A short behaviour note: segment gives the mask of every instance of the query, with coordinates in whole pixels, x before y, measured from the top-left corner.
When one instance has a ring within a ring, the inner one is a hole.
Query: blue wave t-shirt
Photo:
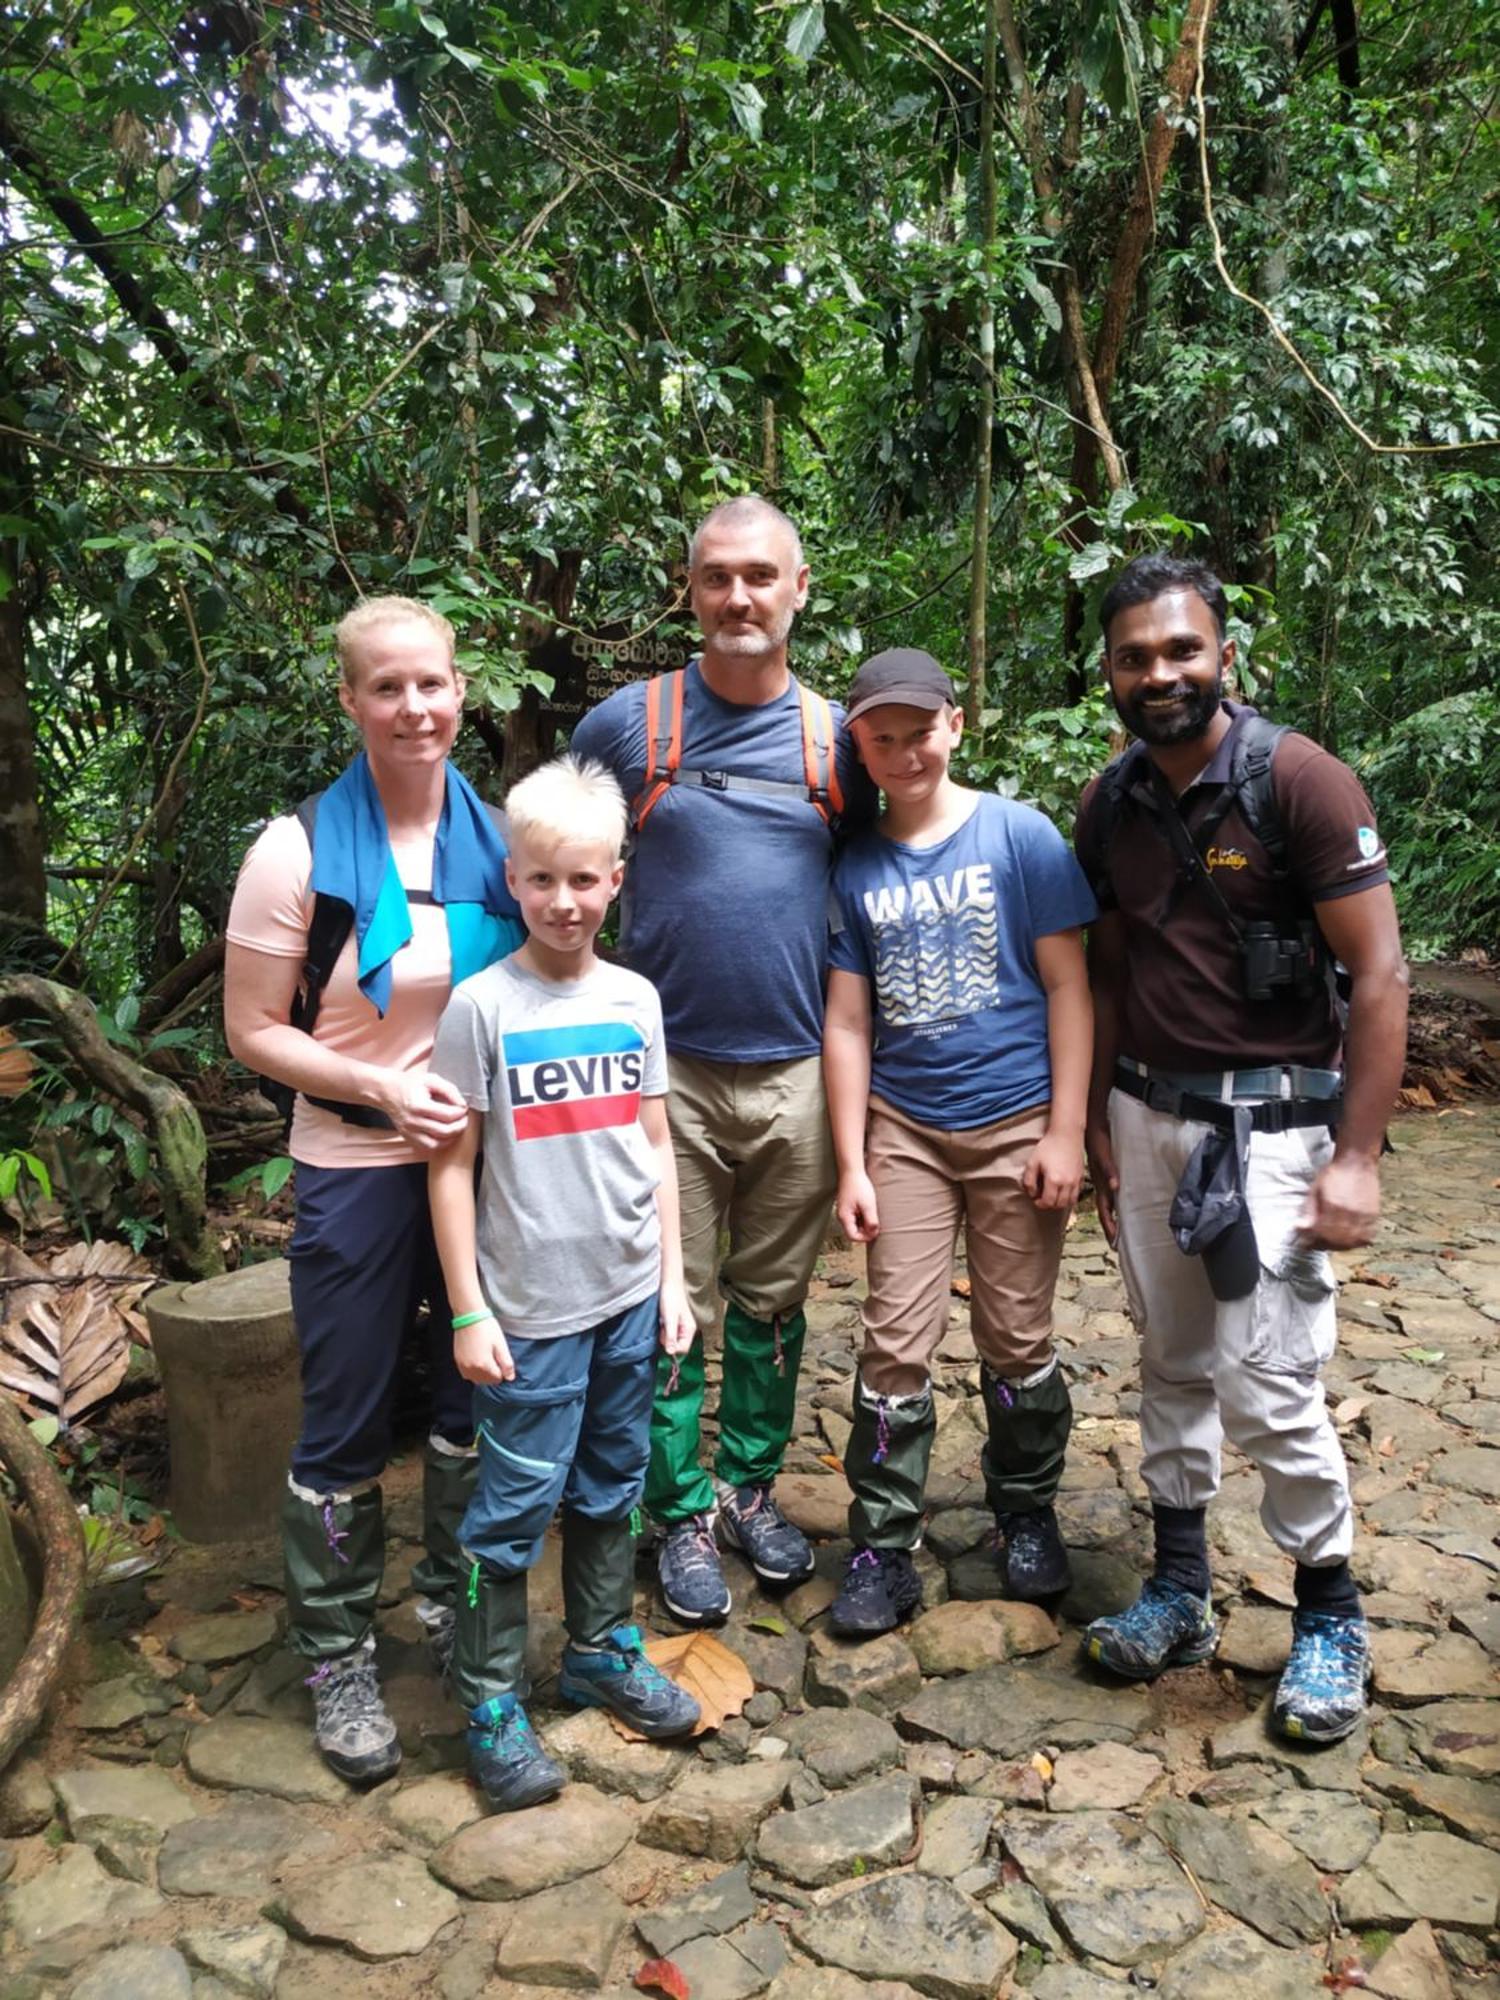
[[[873,1091],[905,1114],[934,1129],[959,1131],[986,1126],[1048,1101],[1052,1095],[1046,996],[1035,961],[1036,939],[1090,923],[1098,912],[1087,882],[1062,836],[1040,811],[983,793],[968,818],[939,844],[913,848],[873,830],[854,841],[839,859],[834,876],[831,964],[869,980],[874,1018]]]
[[[658,988],[671,1052],[720,1063],[761,1063],[817,1056],[821,1046],[826,980],[829,888],[836,834],[805,797],[673,785],[657,801],[635,839],[622,898],[620,957]],[[803,728],[797,682],[768,704],[742,705],[725,701],[707,686],[695,661],[685,671],[681,766],[796,785],[804,776]],[[629,800],[643,789],[646,763],[645,682],[621,688],[578,722],[570,744],[575,755],[598,759],[613,772]],[[872,820],[876,796],[856,758],[841,707],[831,702],[845,825]]]

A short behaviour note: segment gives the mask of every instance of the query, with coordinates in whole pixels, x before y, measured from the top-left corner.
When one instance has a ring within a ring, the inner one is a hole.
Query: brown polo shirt
[[[1108,856],[1100,854],[1095,808],[1099,779],[1091,781],[1080,804],[1075,831],[1076,853],[1102,910],[1117,909],[1122,917],[1126,967],[1119,1017],[1119,1052],[1155,1067],[1196,1072],[1284,1063],[1335,1068],[1341,1055],[1341,1029],[1330,995],[1280,996],[1253,1002],[1244,997],[1239,949],[1221,914],[1198,879],[1178,885],[1178,859],[1161,819],[1162,803],[1145,777],[1123,797]],[[1367,795],[1351,770],[1307,737],[1291,731],[1276,746],[1271,777],[1293,885],[1310,906],[1388,882],[1387,858]],[[1213,883],[1240,922],[1281,921],[1286,890],[1278,894],[1266,852],[1233,806],[1215,831],[1205,858]],[[1226,703],[1234,723],[1207,766],[1175,803],[1191,835],[1228,781],[1233,745],[1247,708]]]

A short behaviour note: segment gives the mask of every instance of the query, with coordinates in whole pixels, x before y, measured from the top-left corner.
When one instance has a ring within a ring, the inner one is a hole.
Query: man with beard
[[[787,1587],[808,1577],[814,1562],[805,1537],[778,1511],[772,1487],[791,1433],[808,1282],[831,1216],[835,1166],[820,1072],[830,875],[836,834],[844,820],[873,818],[874,795],[855,758],[841,710],[799,685],[788,668],[788,638],[810,582],[797,529],[781,511],[755,495],[715,506],[690,544],[690,599],[703,636],[702,654],[681,673],[619,690],[577,725],[572,749],[607,765],[632,803],[633,846],[622,901],[621,956],[660,991],[669,1059],[669,1116],[679,1180],[686,1279],[698,1335],[687,1355],[659,1366],[645,1507],[667,1530],[657,1561],[666,1607],[684,1624],[720,1623],[731,1609],[715,1542],[715,1522],[767,1585]],[[704,1337],[714,1326],[725,1299],[716,1477],[700,1463],[699,1436],[705,1389]]]
[[[1118,1251],[1132,1313],[1141,1335],[1142,1474],[1154,1509],[1155,1569],[1134,1606],[1088,1626],[1086,1656],[1132,1679],[1208,1658],[1217,1644],[1204,1525],[1225,1434],[1254,1462],[1263,1479],[1262,1522],[1296,1568],[1291,1654],[1274,1699],[1275,1722],[1290,1737],[1329,1742],[1350,1733],[1363,1713],[1369,1670],[1368,1632],[1348,1563],[1352,1533],[1347,1471],[1319,1380],[1336,1338],[1332,1251],[1370,1243],[1379,1217],[1378,1156],[1402,1069],[1407,983],[1385,857],[1368,800],[1351,771],[1303,735],[1276,730],[1222,692],[1234,658],[1222,585],[1204,565],[1157,554],[1132,561],[1113,582],[1101,606],[1105,674],[1114,705],[1137,742],[1085,792],[1077,819],[1076,850],[1102,910],[1089,942],[1097,1035],[1086,1139],[1101,1222]],[[1336,964],[1348,974],[1347,1019],[1335,979]]]

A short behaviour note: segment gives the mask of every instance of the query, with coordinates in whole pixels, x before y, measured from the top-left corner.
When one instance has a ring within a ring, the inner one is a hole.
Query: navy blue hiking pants
[[[503,1575],[524,1572],[538,1560],[546,1527],[557,1508],[602,1522],[623,1521],[640,1502],[649,1454],[659,1303],[654,1295],[581,1333],[548,1338],[506,1337],[517,1372],[513,1381],[474,1390],[479,1452],[478,1481],[459,1535],[466,1554]]]
[[[301,1433],[293,1454],[290,1473],[297,1485],[325,1494],[380,1475],[392,1447],[392,1412],[401,1348],[423,1300],[429,1307],[433,1406],[431,1432],[454,1446],[468,1447],[474,1436],[473,1389],[454,1367],[450,1310],[432,1233],[425,1163],[359,1168],[328,1168],[299,1164],[296,1169],[296,1222],[289,1250],[292,1302],[301,1355],[303,1406]]]

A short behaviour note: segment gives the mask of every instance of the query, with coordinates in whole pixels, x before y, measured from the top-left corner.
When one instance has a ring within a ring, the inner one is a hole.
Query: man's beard
[[[1183,702],[1168,712],[1149,706],[1142,708],[1139,693],[1125,702],[1114,697],[1114,704],[1122,720],[1131,733],[1150,746],[1166,747],[1196,740],[1208,731],[1223,700],[1223,677],[1221,671],[1209,687],[1184,682],[1179,684]]]
[[[784,615],[766,626],[749,626],[737,632],[726,632],[722,623],[710,642],[714,653],[723,657],[755,659],[770,655],[786,644],[796,614],[789,609]]]

